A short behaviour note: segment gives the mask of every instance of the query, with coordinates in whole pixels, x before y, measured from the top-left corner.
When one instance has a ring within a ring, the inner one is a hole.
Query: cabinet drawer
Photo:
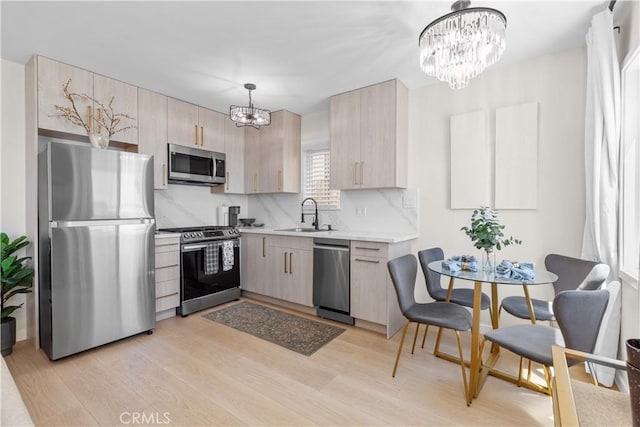
[[[375,257],[387,259],[388,257],[388,244],[384,243],[361,241],[351,241],[351,255],[363,256],[368,257]]]
[[[174,252],[178,252],[180,251],[180,247],[179,242],[174,243],[164,242],[161,243],[156,240],[155,251],[155,253]]]
[[[155,254],[155,265],[156,269],[159,268],[171,266],[175,266],[175,265],[179,266],[180,262],[180,253],[175,251],[170,252],[158,253]]]
[[[160,297],[156,298],[156,312],[159,312],[173,308],[178,307],[180,303],[179,293],[174,293],[176,294],[171,294],[164,297]]]
[[[175,279],[171,280],[161,281],[156,281],[156,299],[163,297],[167,297],[175,294],[179,294],[180,287],[179,280]]]
[[[179,279],[180,273],[180,268],[177,264],[165,267],[157,267],[155,271],[155,278],[156,282],[161,282],[169,280],[175,280]]]
[[[267,237],[267,246],[272,247],[276,247],[292,249],[312,250],[313,246],[313,239],[309,237],[295,237],[285,236],[271,235]]]

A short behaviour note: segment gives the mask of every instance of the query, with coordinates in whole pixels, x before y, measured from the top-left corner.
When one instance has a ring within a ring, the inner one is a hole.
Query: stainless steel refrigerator
[[[93,148],[87,144],[48,142],[38,158],[39,242],[39,298],[40,344],[49,357],[53,360],[152,329],[155,325],[155,287],[153,157],[120,151]]]

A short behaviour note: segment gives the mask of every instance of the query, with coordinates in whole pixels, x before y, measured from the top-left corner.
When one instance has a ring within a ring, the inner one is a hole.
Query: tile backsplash
[[[344,231],[379,231],[405,233],[416,233],[417,229],[418,208],[417,204],[418,196],[416,189],[382,189],[374,190],[341,191],[341,208],[337,210],[320,210],[319,215],[321,225],[331,224],[332,228]],[[257,223],[265,223],[265,227],[276,228],[285,228],[301,226],[301,194],[266,194],[249,196],[248,207],[251,217],[256,218]],[[313,212],[313,204],[309,202],[305,205],[305,212]],[[307,217],[304,226],[311,226],[312,217]]]
[[[191,226],[218,225],[217,208],[223,205],[231,206],[235,205],[240,206],[240,218],[250,217],[270,228],[285,228],[301,226],[311,226],[312,216],[307,216],[305,225],[300,223],[302,194],[279,194],[245,195],[212,194],[208,187],[181,185],[169,185],[167,190],[155,190],[155,203],[157,228],[186,227]],[[418,208],[417,204],[418,196],[416,189],[382,189],[374,190],[341,191],[341,208],[336,210],[320,210],[320,225],[331,224],[332,228],[344,231],[378,231],[404,233],[417,233]],[[313,212],[313,203],[307,202],[304,212]]]
[[[158,228],[167,228],[212,225],[218,225],[217,208],[222,205],[233,206],[240,206],[240,217],[247,217],[247,195],[211,194],[210,187],[170,184],[166,190],[156,190],[154,194],[155,198],[156,222]]]

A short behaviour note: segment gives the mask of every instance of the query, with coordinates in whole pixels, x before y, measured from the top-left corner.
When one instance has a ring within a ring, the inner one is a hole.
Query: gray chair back
[[[572,349],[589,353],[593,352],[599,332],[601,322],[608,304],[609,296],[609,292],[604,289],[588,292],[577,290],[565,291],[560,293],[554,298],[553,305],[555,316],[565,341],[565,346]]]
[[[548,254],[545,259],[545,263],[546,269],[558,275],[558,279],[553,284],[556,295],[563,291],[579,289],[586,290],[593,290],[597,289],[605,282],[610,270],[608,265],[586,260],[555,254]]]
[[[400,308],[402,313],[405,314],[416,304],[414,293],[417,274],[417,262],[415,256],[411,254],[408,254],[388,261],[387,266],[397,295]]]
[[[437,301],[443,299],[446,294],[446,290],[441,285],[441,275],[428,269],[427,266],[430,262],[437,261],[444,261],[444,253],[442,249],[438,247],[427,249],[417,252],[425,279],[427,290],[431,298]]]

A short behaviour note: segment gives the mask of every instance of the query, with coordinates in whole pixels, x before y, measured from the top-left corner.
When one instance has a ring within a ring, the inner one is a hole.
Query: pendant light
[[[258,129],[262,126],[266,126],[270,125],[271,119],[271,111],[257,108],[252,105],[251,92],[256,89],[256,85],[252,83],[246,83],[243,87],[249,91],[249,106],[241,106],[231,105],[229,115],[231,120],[239,127],[250,126]]]
[[[426,74],[448,83],[452,89],[461,89],[467,86],[470,80],[479,74],[486,68],[499,60],[505,49],[506,16],[496,9],[480,7],[476,8],[469,8],[470,0],[457,0],[451,7],[452,12],[435,20],[425,27],[419,36],[420,64],[421,68]]]

